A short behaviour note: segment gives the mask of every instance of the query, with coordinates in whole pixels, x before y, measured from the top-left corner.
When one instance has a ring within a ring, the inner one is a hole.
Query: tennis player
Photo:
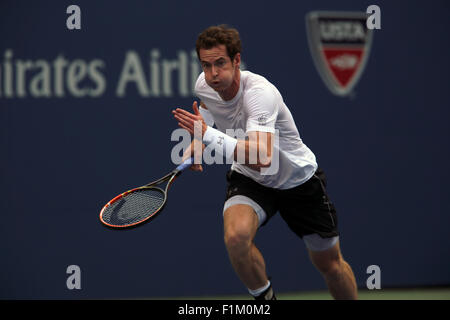
[[[293,118],[277,88],[263,77],[252,72],[240,70],[241,56],[241,43],[238,31],[224,25],[207,27],[197,38],[196,49],[203,71],[198,78],[195,88],[196,95],[201,99],[200,107],[194,101],[192,113],[180,108],[172,112],[179,125],[193,135],[199,131],[195,125],[200,123],[202,146],[211,146],[233,163],[227,175],[227,192],[223,210],[224,226],[224,240],[232,266],[252,296],[259,300],[276,299],[271,282],[267,276],[264,258],[253,241],[258,229],[267,223],[272,216],[278,212],[293,232],[303,239],[313,264],[323,276],[331,294],[336,299],[357,299],[357,288],[355,278],[351,268],[343,258],[340,250],[336,211],[326,191],[326,179],[323,171],[319,168],[314,154],[302,141]],[[227,129],[242,129],[247,135],[247,139],[239,139],[226,134]],[[202,164],[193,164],[191,170],[202,171]],[[251,154],[256,150],[257,158],[252,160]],[[243,152],[245,157],[238,158]]]

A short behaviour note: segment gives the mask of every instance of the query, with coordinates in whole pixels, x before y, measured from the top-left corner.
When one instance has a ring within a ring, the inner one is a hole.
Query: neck
[[[237,94],[239,90],[240,86],[240,71],[241,70],[237,69],[236,75],[233,80],[232,84],[225,90],[224,91],[219,93],[219,94],[224,101],[228,101],[233,99]]]

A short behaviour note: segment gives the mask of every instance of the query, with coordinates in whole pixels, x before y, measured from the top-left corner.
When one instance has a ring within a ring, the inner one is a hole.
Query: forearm
[[[234,160],[239,163],[244,165],[254,170],[260,171],[260,168],[269,167],[271,163],[271,150],[267,146],[267,144],[257,140],[238,140],[236,146],[234,153]]]
[[[220,131],[210,127],[207,127],[203,136],[203,141],[209,146],[213,147],[216,153],[218,152],[228,160],[234,160],[239,163],[247,166],[255,170],[265,167],[269,167],[271,162],[272,146],[272,138],[271,133],[263,132],[248,132],[248,139],[236,139]]]

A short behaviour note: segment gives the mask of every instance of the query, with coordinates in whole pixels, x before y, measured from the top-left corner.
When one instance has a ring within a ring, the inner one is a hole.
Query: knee
[[[227,249],[230,254],[236,255],[248,253],[252,245],[254,236],[255,236],[258,226],[258,220],[257,216],[252,208],[246,205],[234,205],[226,210],[224,213],[224,241]]]
[[[324,259],[320,261],[314,261],[314,264],[321,274],[326,277],[334,277],[339,275],[340,274],[343,267],[344,262],[341,258],[337,257],[336,258]]]
[[[324,276],[329,277],[337,277],[341,274],[342,268],[342,266],[341,261],[331,261],[331,262],[321,268],[321,272]]]
[[[252,240],[250,232],[243,228],[232,228],[225,231],[224,240],[225,244],[228,250],[234,252],[244,251],[250,248]]]

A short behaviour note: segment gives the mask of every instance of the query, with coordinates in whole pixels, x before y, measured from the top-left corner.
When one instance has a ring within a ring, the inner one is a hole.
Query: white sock
[[[270,287],[271,283],[269,279],[267,283],[267,284],[260,288],[254,290],[248,289],[249,293],[253,296],[255,297],[258,296]]]

